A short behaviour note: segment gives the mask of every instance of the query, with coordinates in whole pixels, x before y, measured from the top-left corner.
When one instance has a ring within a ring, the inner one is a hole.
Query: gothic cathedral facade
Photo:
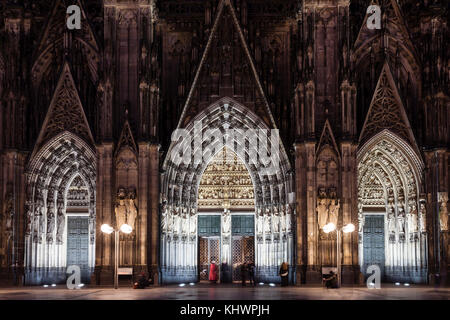
[[[374,265],[379,266],[383,282],[450,283],[450,246],[448,212],[450,136],[450,59],[448,15],[450,7],[446,1],[426,0],[94,0],[0,1],[0,285],[35,285],[66,282],[68,266],[79,266],[84,283],[112,284],[116,254],[120,267],[132,268],[134,274],[146,272],[159,284],[207,281],[208,265],[214,261],[221,268],[220,281],[239,281],[241,263],[254,262],[258,282],[278,282],[280,265],[288,262],[291,282],[297,285],[319,283],[325,270],[339,267],[344,284],[362,283]],[[69,28],[67,7],[75,5],[79,10],[79,27]],[[371,4],[379,7],[379,29],[369,26]],[[118,232],[118,238],[104,232],[103,224],[122,231],[125,224],[132,232]]]

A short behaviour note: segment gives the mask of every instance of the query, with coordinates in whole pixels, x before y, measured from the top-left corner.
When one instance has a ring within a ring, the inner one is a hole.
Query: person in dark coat
[[[146,276],[144,272],[143,271],[140,275],[139,279],[137,281],[134,285],[134,288],[137,289],[144,289],[150,285],[151,283],[147,277]]]
[[[280,268],[279,272],[281,279],[281,286],[288,286],[289,271],[289,267],[287,263],[285,262],[283,262]]]
[[[246,286],[247,275],[248,273],[248,268],[247,263],[243,263],[241,266],[241,272],[242,286]]]
[[[338,286],[337,275],[332,271],[330,271],[329,275],[323,279],[325,282],[325,286],[326,284],[327,289],[332,288],[338,288]]]
[[[255,278],[255,267],[254,263],[250,263],[248,266],[248,273],[250,284],[251,285],[255,286],[256,285]]]

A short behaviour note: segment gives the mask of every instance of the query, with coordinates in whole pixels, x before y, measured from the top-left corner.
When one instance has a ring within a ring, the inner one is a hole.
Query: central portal
[[[235,153],[224,147],[211,161],[203,173],[199,188],[198,199],[198,271],[200,280],[209,280],[209,267],[213,260],[218,266],[220,271],[219,276],[220,282],[224,283],[241,280],[241,267],[243,263],[255,263],[255,220],[254,191],[251,178],[245,166]]]

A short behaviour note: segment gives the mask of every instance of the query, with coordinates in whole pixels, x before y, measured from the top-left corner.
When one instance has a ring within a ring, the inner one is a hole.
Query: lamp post
[[[337,236],[337,267],[338,287],[341,287],[341,263],[340,250],[342,238],[342,232],[346,233],[350,233],[354,231],[355,230],[355,226],[351,223],[350,223],[346,225],[341,228],[337,228],[336,225],[330,222],[324,226],[323,227],[323,231],[328,234],[329,233],[335,230],[336,230]]]
[[[128,234],[132,232],[132,228],[131,226],[127,224],[123,224],[120,228],[119,230],[116,230],[108,224],[103,224],[101,227],[101,231],[106,234],[110,234],[114,232],[114,265],[114,288],[118,290],[118,275],[119,253],[119,232],[124,232],[122,233]]]

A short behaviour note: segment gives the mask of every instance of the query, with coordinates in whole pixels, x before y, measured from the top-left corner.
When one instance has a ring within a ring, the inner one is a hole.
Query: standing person
[[[242,286],[246,286],[246,281],[248,269],[247,263],[245,261],[241,266],[241,272]]]
[[[280,273],[281,281],[281,286],[288,286],[288,281],[289,271],[288,264],[285,262],[283,262],[280,268],[279,275]]]
[[[210,282],[215,284],[216,283],[218,278],[217,265],[216,265],[214,260],[213,260],[210,265],[209,276],[209,280]]]
[[[253,262],[251,262],[248,266],[248,272],[249,276],[250,284],[251,285],[255,286],[256,285],[255,278],[255,266]]]

